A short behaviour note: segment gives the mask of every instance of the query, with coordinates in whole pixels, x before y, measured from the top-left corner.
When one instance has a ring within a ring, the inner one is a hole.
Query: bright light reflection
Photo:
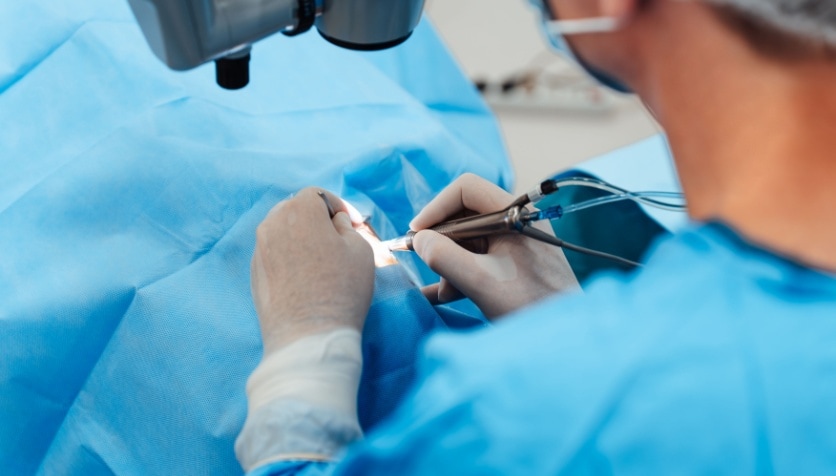
[[[351,204],[343,199],[350,218],[357,232],[369,243],[373,251],[376,267],[380,268],[398,264],[397,260],[387,246],[383,244],[376,233],[359,211]]]

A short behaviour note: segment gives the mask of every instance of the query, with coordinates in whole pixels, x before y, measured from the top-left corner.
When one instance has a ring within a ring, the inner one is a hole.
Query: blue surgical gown
[[[444,334],[432,338],[425,347],[417,386],[391,419],[350,450],[340,464],[282,463],[256,469],[252,474],[357,474],[370,475],[443,474],[805,474],[836,474],[836,278],[801,266],[751,245],[722,224],[695,225],[663,241],[652,250],[647,268],[638,273],[598,275],[582,296],[550,299],[510,317],[490,329],[462,335]]]

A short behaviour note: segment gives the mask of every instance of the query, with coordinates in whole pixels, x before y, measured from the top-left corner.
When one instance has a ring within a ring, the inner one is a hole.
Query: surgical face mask
[[[629,88],[619,81],[593,67],[577,56],[566,39],[566,35],[610,32],[618,30],[621,24],[621,20],[616,18],[604,17],[573,20],[556,20],[546,0],[528,0],[532,5],[541,12],[543,31],[552,49],[558,53],[577,64],[599,83],[618,92],[627,93],[631,92]]]

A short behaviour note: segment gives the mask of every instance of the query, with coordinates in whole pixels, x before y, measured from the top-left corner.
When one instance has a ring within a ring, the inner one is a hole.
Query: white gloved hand
[[[330,219],[327,205],[316,189],[307,189],[273,208],[258,229],[256,247],[251,266],[251,288],[264,342],[264,358],[247,384],[249,409],[246,423],[236,443],[236,452],[243,467],[249,471],[260,465],[279,460],[327,460],[334,457],[343,447],[362,436],[356,410],[357,391],[362,369],[361,331],[370,306],[374,283],[374,261],[371,247],[355,230],[344,203],[334,195],[325,194],[337,214]]]
[[[361,331],[370,306],[374,284],[374,262],[371,247],[355,230],[343,202],[333,194],[325,194],[337,213],[333,219],[329,218],[327,206],[317,190],[309,188],[302,191],[293,198],[276,205],[258,228],[256,247],[251,266],[251,289],[262,332],[265,356],[278,349],[302,337],[344,327]]]
[[[440,193],[409,225],[418,232],[413,241],[413,248],[431,269],[443,277],[439,285],[425,288],[424,293],[432,302],[441,303],[454,301],[463,295],[471,299],[489,319],[499,317],[558,292],[579,289],[579,284],[561,249],[520,235],[504,235],[477,242],[468,249],[441,235],[426,229],[449,219],[469,215],[496,212],[508,206],[513,200],[512,196],[492,183],[471,174],[465,174]],[[543,231],[554,234],[547,222],[536,225]]]

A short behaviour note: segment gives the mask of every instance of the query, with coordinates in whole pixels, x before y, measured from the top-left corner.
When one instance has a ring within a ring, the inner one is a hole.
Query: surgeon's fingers
[[[439,300],[443,303],[448,303],[460,300],[465,298],[466,296],[454,286],[447,279],[442,277],[439,284],[438,296]]]
[[[332,193],[317,187],[309,187],[300,191],[292,200],[303,202],[307,205],[323,211],[331,217],[331,212],[335,215],[340,212],[344,212],[348,213],[348,209],[342,199]]]
[[[464,174],[447,187],[418,214],[410,224],[412,230],[422,230],[435,225],[465,210],[469,210],[479,213],[488,213],[498,211],[507,206],[513,201],[513,197],[507,192],[490,182],[472,174]]]
[[[306,189],[302,192],[312,191],[315,192],[321,202],[329,212],[333,212],[334,216],[339,213],[342,212],[346,213],[350,220],[354,225],[355,227],[364,224],[364,218],[360,213],[360,212],[338,196],[324,189],[312,188],[310,189]]]
[[[292,198],[292,196],[282,201],[281,201],[272,207],[268,212],[265,218],[269,218],[279,213],[284,207]]]
[[[454,288],[461,291],[464,295],[469,295],[478,288],[478,283],[473,281],[476,279],[475,266],[475,255],[448,238],[433,231],[425,230],[416,234],[413,241],[414,250],[429,267],[444,278]],[[439,293],[438,298],[452,298],[452,291],[442,291],[446,294]]]
[[[357,230],[348,213],[344,212],[339,212],[332,220],[332,221],[337,232],[352,252],[359,253],[364,261],[374,261],[374,253],[371,244]]]
[[[319,236],[338,235],[332,223],[333,217],[340,213],[348,216],[348,207],[338,196],[314,187],[304,189],[292,197],[279,203],[270,211],[260,227],[264,229],[266,234],[285,233],[291,233],[300,236]]]
[[[421,288],[421,292],[432,305],[437,305],[451,303],[465,298],[466,296],[451,285],[443,277],[441,282],[426,286]]]
[[[420,289],[425,298],[429,301],[431,305],[435,305],[442,304],[439,299],[438,292],[440,283],[436,283],[431,285],[425,286]]]
[[[355,229],[351,219],[347,213],[341,211],[335,215],[332,221],[337,232],[344,237],[349,236],[357,235],[356,229]]]

